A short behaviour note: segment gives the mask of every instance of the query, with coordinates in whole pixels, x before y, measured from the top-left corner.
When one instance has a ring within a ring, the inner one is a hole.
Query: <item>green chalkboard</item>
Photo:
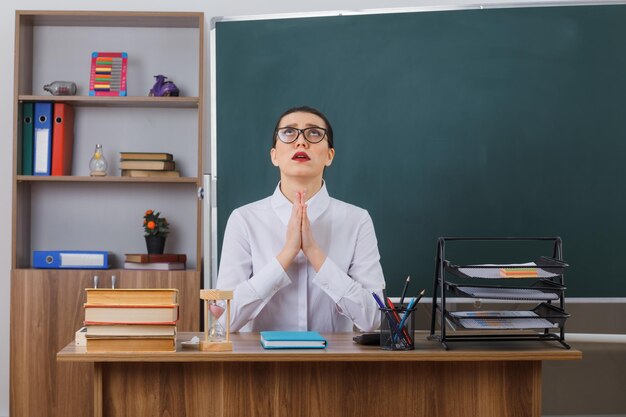
[[[273,125],[281,112],[295,105],[311,105],[327,114],[335,129],[336,160],[325,176],[331,196],[368,209],[375,223],[382,263],[391,296],[399,293],[406,275],[411,274],[414,291],[425,288],[432,293],[436,239],[440,236],[559,236],[563,238],[564,258],[571,265],[566,276],[567,297],[626,297],[626,277],[621,268],[626,222],[626,9],[624,5],[488,9],[216,22],[217,207],[219,244],[229,215],[234,208],[272,194],[278,179],[277,169],[271,165],[269,157]],[[551,247],[479,248],[469,245],[452,252],[460,262],[529,261],[535,255],[550,255]]]

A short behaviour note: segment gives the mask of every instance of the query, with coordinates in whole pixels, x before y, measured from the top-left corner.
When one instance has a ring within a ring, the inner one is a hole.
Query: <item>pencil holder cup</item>
[[[380,308],[381,314],[381,324],[380,347],[384,350],[414,350],[414,316],[415,308],[408,310],[405,308]]]

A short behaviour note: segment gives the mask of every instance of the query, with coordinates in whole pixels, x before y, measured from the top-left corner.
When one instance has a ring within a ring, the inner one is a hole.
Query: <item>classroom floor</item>
[[[596,415],[598,414],[591,415],[588,414],[584,415],[545,415],[541,417],[626,417],[626,414],[608,414]]]

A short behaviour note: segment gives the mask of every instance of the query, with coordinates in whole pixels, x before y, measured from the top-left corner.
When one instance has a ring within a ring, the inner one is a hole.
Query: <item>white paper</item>
[[[515,279],[520,279],[516,277],[503,277],[500,273],[499,268],[506,268],[519,266],[520,267],[537,267],[537,275],[538,276],[529,278],[552,278],[558,276],[559,274],[552,273],[539,268],[535,262],[530,262],[526,263],[500,264],[484,264],[476,265],[476,268],[458,268],[459,271],[468,276],[476,278],[497,279],[506,279],[504,278]],[[493,268],[477,268],[481,266],[493,266]]]
[[[49,146],[49,142],[50,129],[35,129],[35,152],[34,173],[46,174],[49,170],[49,159],[50,153]]]
[[[504,317],[539,317],[536,313],[532,311],[520,311],[506,310],[486,311],[480,310],[482,311],[459,311],[450,313],[452,316],[462,318],[474,318],[489,317],[493,318]]]
[[[559,296],[555,293],[545,292],[533,289],[504,288],[474,287],[465,286],[457,288],[473,297],[478,298],[508,299],[513,300],[523,299],[528,300],[558,300]]]
[[[60,266],[65,267],[97,266],[104,266],[104,254],[93,254],[71,253],[60,253]]]
[[[509,319],[498,318],[496,319],[474,318],[465,318],[459,319],[459,323],[466,329],[540,329],[559,327],[557,325],[545,319],[541,318]]]

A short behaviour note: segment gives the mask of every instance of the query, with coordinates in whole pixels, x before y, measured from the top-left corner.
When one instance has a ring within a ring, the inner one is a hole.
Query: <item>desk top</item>
[[[352,342],[353,333],[335,333],[322,335],[328,340],[328,347],[324,349],[291,349],[265,350],[260,346],[258,333],[238,333],[230,335],[234,348],[232,352],[202,352],[196,349],[182,347],[181,342],[190,340],[193,336],[197,336],[202,340],[204,334],[180,332],[177,337],[176,352],[115,352],[97,353],[87,352],[84,346],[75,346],[73,341],[57,353],[57,360],[71,362],[303,362],[391,362],[448,361],[531,361],[554,360],[574,360],[583,358],[580,350],[567,350],[554,343],[536,341],[476,343],[455,342],[448,351],[444,350],[438,342],[426,340],[427,333],[416,332],[415,337],[415,351],[390,351],[382,350],[377,346],[362,346]]]

